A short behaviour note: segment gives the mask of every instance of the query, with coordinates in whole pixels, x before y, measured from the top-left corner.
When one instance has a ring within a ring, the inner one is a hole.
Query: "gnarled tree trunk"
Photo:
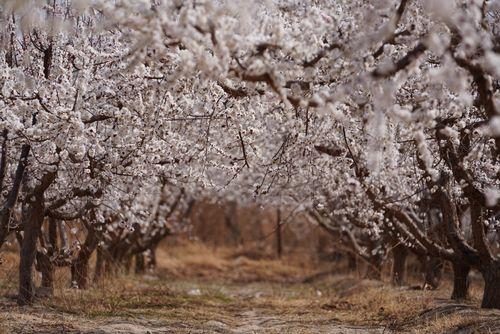
[[[3,245],[10,231],[9,225],[13,210],[17,200],[28,162],[28,158],[30,150],[30,145],[22,145],[21,154],[16,170],[12,187],[3,205],[0,209],[0,247]],[[6,172],[6,156],[2,156],[0,163],[0,173],[0,178],[2,179],[2,183]],[[4,146],[2,149],[2,155],[6,153],[6,143],[4,140]]]
[[[460,300],[467,299],[468,297],[469,280],[468,278],[471,267],[467,264],[462,262],[452,262],[453,274],[454,275],[453,280],[453,290],[452,294],[451,299],[456,300]]]
[[[424,269],[424,284],[423,289],[435,290],[439,287],[441,282],[442,274],[444,263],[442,259],[438,257],[426,257],[423,259],[421,259]]]
[[[49,254],[43,253],[38,251],[36,254],[37,265],[37,269],[41,272],[42,276],[41,288],[42,288],[44,295],[53,295],[54,287],[54,278],[55,270]]]
[[[88,284],[88,265],[91,255],[98,245],[98,239],[92,224],[87,224],[87,231],[88,231],[86,239],[83,245],[76,258],[73,262],[71,266],[71,278],[72,286],[81,289],[86,289]]]
[[[19,277],[19,291],[17,301],[19,305],[24,305],[33,303],[35,296],[35,292],[33,278],[33,266],[36,254],[36,249],[37,241],[41,231],[41,227],[44,217],[43,197],[36,196],[29,204],[28,212],[23,220],[24,235],[20,252]]]
[[[103,249],[100,247],[98,247],[97,250],[95,268],[93,281],[95,282],[93,283],[98,283],[100,280],[102,276],[104,264],[104,258]]]
[[[393,256],[392,279],[392,283],[396,286],[400,286],[404,285],[406,278],[406,262],[408,255],[408,249],[404,245],[398,244],[392,250]]]
[[[485,282],[483,296],[481,307],[484,308],[491,308],[500,309],[500,261],[494,261],[489,265],[487,269],[482,271],[483,279],[484,277],[484,284]]]
[[[146,269],[145,262],[145,258],[143,253],[142,252],[135,255],[135,273],[138,274],[144,274]]]
[[[37,267],[36,265],[37,270],[41,272],[42,276],[41,289],[37,292],[37,296],[40,293],[46,296],[53,296],[54,284],[55,266],[52,259],[53,255],[58,252],[57,237],[57,222],[52,218],[48,218],[48,230],[46,235],[41,235],[39,240],[44,248],[44,251],[37,251],[36,257]]]

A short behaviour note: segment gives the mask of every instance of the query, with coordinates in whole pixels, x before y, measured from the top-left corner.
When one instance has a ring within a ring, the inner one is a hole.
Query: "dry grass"
[[[457,329],[466,326],[475,324],[479,321],[477,317],[473,316],[465,316],[457,314],[455,315],[451,315],[446,317],[438,318],[422,325],[418,325],[418,332],[423,333],[431,333],[429,332],[437,333],[441,333],[449,331],[451,329]]]
[[[55,297],[39,302],[29,313],[34,317],[42,311],[45,319],[55,319],[51,325],[66,326],[70,329],[80,322],[101,326],[103,321],[122,319],[135,323],[145,323],[149,326],[165,326],[174,332],[183,332],[181,328],[197,328],[204,334],[203,328],[216,325],[234,327],[260,324],[263,332],[299,332],[331,332],[334,325],[345,324],[383,328],[397,332],[428,333],[440,333],[482,326],[481,332],[494,329],[500,316],[500,312],[479,310],[480,287],[473,287],[471,301],[467,304],[461,304],[459,311],[454,311],[448,299],[452,289],[448,281],[438,291],[423,291],[392,287],[386,283],[360,279],[351,275],[340,274],[309,284],[302,283],[303,279],[316,272],[327,269],[328,264],[319,265],[303,259],[287,258],[280,260],[265,259],[255,260],[242,256],[241,249],[236,257],[231,249],[214,250],[199,244],[188,244],[160,250],[158,254],[159,268],[156,273],[143,276],[125,275],[107,279],[98,286],[82,291],[68,289],[69,278],[66,270],[58,270]],[[16,285],[15,256],[9,257],[0,274],[0,293],[5,296],[14,293]],[[3,298],[0,304],[0,321],[16,329],[16,319],[32,319],[24,317],[26,311],[16,307],[13,301]]]
[[[286,257],[278,261],[275,259],[252,259],[241,254],[246,254],[240,250],[236,250],[227,248],[210,248],[200,243],[188,243],[169,249],[160,249],[157,255],[159,271],[159,275],[174,278],[196,277],[201,279],[220,280],[238,282],[257,282],[261,281],[276,282],[290,282],[298,280],[303,276],[312,274],[316,269],[305,259],[299,259],[291,257]]]

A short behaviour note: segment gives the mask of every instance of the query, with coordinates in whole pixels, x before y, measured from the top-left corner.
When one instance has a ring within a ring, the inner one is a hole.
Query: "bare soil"
[[[235,254],[216,252],[197,245],[179,249],[169,249],[158,254],[159,268],[154,272],[142,276],[125,275],[109,278],[104,282],[85,291],[70,289],[66,270],[59,270],[55,296],[38,300],[33,307],[18,307],[15,302],[16,278],[14,258],[0,269],[0,333],[347,333],[500,333],[500,311],[479,310],[480,286],[472,286],[471,299],[463,303],[454,303],[448,300],[451,287],[447,282],[438,291],[420,291],[407,287],[395,288],[384,282],[359,279],[358,275],[341,273],[341,269],[334,275],[319,275],[317,280],[304,280],[329,267],[294,259],[252,259],[241,253]]]

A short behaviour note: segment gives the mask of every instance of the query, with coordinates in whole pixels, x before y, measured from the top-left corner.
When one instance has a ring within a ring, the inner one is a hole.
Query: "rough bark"
[[[442,259],[438,257],[426,257],[423,259],[421,259],[424,269],[424,284],[423,289],[434,290],[439,287],[441,282],[442,276],[443,267],[444,263]]]
[[[10,231],[9,224],[11,218],[12,212],[17,200],[28,162],[28,158],[30,150],[30,145],[23,145],[21,149],[21,153],[15,173],[13,182],[12,186],[2,207],[0,210],[0,246],[4,243]]]
[[[57,253],[58,249],[57,238],[57,223],[55,219],[49,217],[48,222],[48,244],[52,252],[53,253]]]
[[[469,278],[468,278],[470,270],[471,269],[469,265],[463,262],[457,262],[452,262],[453,274],[454,275],[453,280],[453,289],[451,299],[456,300],[468,299]]]
[[[19,283],[18,304],[23,305],[32,304],[34,300],[35,294],[33,278],[33,266],[36,254],[36,246],[41,230],[41,226],[43,221],[44,215],[43,199],[37,196],[29,205],[27,215],[23,222],[24,231],[24,235],[20,252],[19,277]]]
[[[2,138],[3,138],[1,150],[0,155],[0,192],[4,191],[3,190],[3,183],[6,175],[7,167],[7,140],[8,132],[5,128],[2,132]]]
[[[42,278],[41,287],[44,292],[44,296],[49,296],[53,295],[54,287],[54,278],[55,270],[54,265],[51,260],[49,255],[41,252],[37,252],[36,257],[38,270],[42,273]]]
[[[490,309],[491,308],[500,309],[500,261],[492,261],[492,262],[488,269],[483,271],[482,273],[484,280],[484,289],[482,302],[481,307]]]
[[[98,245],[98,239],[94,229],[92,225],[88,223],[87,227],[87,231],[88,231],[86,239],[76,258],[73,262],[71,266],[71,277],[72,286],[81,289],[86,289],[88,284],[88,280],[89,260],[92,254]]]
[[[93,279],[94,283],[98,283],[100,280],[102,276],[104,263],[104,256],[103,251],[101,247],[98,247],[97,249],[96,260],[95,266],[94,277]]]
[[[406,276],[406,261],[409,253],[406,247],[402,245],[397,245],[392,249],[393,256],[392,279],[393,285],[397,286],[401,286],[405,284]]]
[[[40,240],[42,240],[45,251],[37,251],[36,257],[37,267],[36,265],[37,270],[41,272],[42,277],[41,288],[41,293],[45,296],[52,296],[54,289],[54,282],[55,266],[51,258],[58,252],[57,237],[57,224],[55,220],[49,217],[48,222],[48,231],[47,235],[42,235]],[[39,291],[37,291],[37,295],[39,295]]]

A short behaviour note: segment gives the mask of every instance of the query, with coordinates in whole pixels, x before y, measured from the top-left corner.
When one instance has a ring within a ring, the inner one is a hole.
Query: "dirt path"
[[[206,249],[183,249],[162,254],[160,266],[154,274],[140,276],[128,275],[112,277],[85,291],[69,289],[67,271],[59,271],[54,297],[38,301],[33,307],[18,308],[14,298],[8,298],[17,288],[15,271],[0,273],[0,334],[10,333],[198,333],[242,334],[247,333],[327,333],[338,334],[395,333],[500,333],[500,310],[479,310],[481,290],[471,288],[471,300],[458,304],[450,302],[451,285],[445,282],[439,290],[423,291],[406,287],[396,288],[387,283],[360,279],[354,275],[338,273],[304,284],[304,278],[316,273],[305,265],[289,264],[283,261],[265,260],[252,260],[247,258],[213,255]]]
[[[202,322],[171,321],[173,319],[157,319],[110,317],[103,319],[94,319],[45,309],[40,306],[32,308],[22,308],[15,306],[14,302],[5,299],[1,301],[0,321],[1,325],[0,333],[67,333],[106,334],[121,333],[142,334],[165,333],[210,333],[233,334],[256,333],[321,333],[342,334],[389,333],[391,332],[380,328],[340,325],[336,321],[320,320],[316,321],[312,320],[306,321],[297,318],[293,319],[286,316],[276,315],[264,315],[261,310],[255,309],[241,312],[235,318],[224,321],[215,319]]]
[[[157,333],[217,333],[221,334],[276,333],[362,334],[373,333],[465,333],[500,332],[500,312],[493,310],[480,310],[472,304],[454,304],[444,299],[436,299],[429,295],[422,302],[418,311],[416,300],[424,296],[421,292],[396,290],[373,281],[356,281],[348,278],[321,285],[264,282],[240,283],[221,281],[172,281],[159,278],[117,278],[112,286],[95,288],[83,291],[62,288],[57,289],[55,297],[37,303],[32,307],[18,307],[13,298],[0,297],[0,333],[70,333],[103,334],[126,333],[138,334]],[[337,290],[329,290],[333,285]],[[399,320],[394,317],[400,313]]]
[[[322,311],[304,302],[303,297],[304,292],[299,290],[301,286],[283,286],[279,284],[260,283],[256,284],[206,284],[198,282],[171,282],[167,291],[165,287],[166,282],[160,280],[149,285],[135,283],[140,295],[118,295],[113,291],[107,291],[108,297],[104,297],[102,290],[99,299],[94,295],[100,291],[77,292],[70,290],[60,291],[61,299],[57,296],[50,302],[29,307],[18,307],[13,299],[4,298],[0,299],[0,333],[129,333],[136,334],[159,333],[210,333],[233,334],[256,333],[324,333],[340,334],[391,333],[381,327],[359,326],[348,326],[335,317],[335,313]],[[102,310],[99,305],[107,300],[117,303],[111,312],[107,312],[110,306]],[[76,304],[89,303],[79,308]]]
[[[298,319],[288,319],[277,316],[260,316],[254,311],[249,311],[242,314],[240,319],[238,319],[239,325],[234,328],[220,322],[211,322],[207,323],[207,328],[213,329],[215,333],[304,333],[325,333],[339,334],[343,333],[347,334],[378,333],[384,333],[384,329],[380,328],[340,325],[334,322],[332,323],[324,322],[310,323],[304,322]],[[386,330],[385,333],[391,332]]]

